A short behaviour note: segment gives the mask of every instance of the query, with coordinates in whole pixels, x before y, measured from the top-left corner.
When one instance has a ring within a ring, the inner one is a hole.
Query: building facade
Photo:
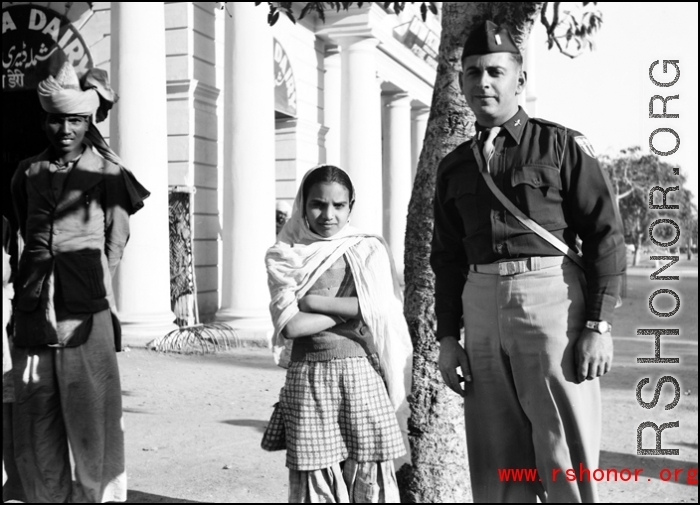
[[[352,224],[385,237],[401,270],[408,201],[427,121],[435,74],[440,27],[435,15],[423,23],[417,8],[409,4],[399,16],[375,3],[345,12],[326,11],[324,22],[312,14],[294,24],[283,15],[271,28],[267,23],[267,6],[252,3],[172,2],[95,2],[91,3],[3,2],[3,133],[18,139],[2,146],[5,187],[18,160],[42,150],[46,144],[40,131],[35,85],[57,65],[70,59],[79,75],[92,66],[106,69],[120,100],[99,128],[127,165],[152,193],[144,209],[132,218],[132,236],[116,278],[117,302],[126,342],[139,345],[173,328],[169,289],[168,194],[173,187],[194,189],[194,260],[199,314],[203,321],[220,320],[251,334],[269,332],[268,293],[263,259],[266,249],[275,242],[275,201],[292,202],[303,174],[317,163],[337,164],[349,172],[358,190]]]

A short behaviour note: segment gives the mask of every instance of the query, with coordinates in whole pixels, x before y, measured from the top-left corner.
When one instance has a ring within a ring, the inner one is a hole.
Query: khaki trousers
[[[93,327],[87,342],[81,346],[70,348],[53,348],[45,346],[26,348],[13,347],[13,366],[16,400],[13,406],[13,421],[15,458],[28,503],[97,503],[126,500],[126,480],[120,379],[115,349],[110,311],[106,310],[93,315]],[[71,470],[70,455],[74,461],[74,476]]]
[[[508,276],[470,272],[463,293],[465,339],[473,380],[466,384],[465,412],[468,450],[474,502],[535,502],[538,495],[543,502],[597,502],[596,482],[567,481],[565,471],[572,468],[578,473],[580,464],[589,469],[598,468],[601,422],[599,379],[576,384],[574,345],[585,323],[585,277],[580,268],[568,261],[560,266]],[[538,478],[505,481],[499,470],[536,469]]]

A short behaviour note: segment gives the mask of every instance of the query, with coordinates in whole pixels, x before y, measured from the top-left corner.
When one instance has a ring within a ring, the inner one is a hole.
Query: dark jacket
[[[13,200],[24,244],[15,281],[15,303],[16,315],[36,319],[36,328],[46,323],[47,283],[49,275],[54,272],[55,298],[66,312],[78,314],[93,314],[109,308],[113,299],[111,278],[117,267],[129,237],[129,216],[132,212],[124,171],[120,167],[101,158],[88,147],[69,174],[60,197],[55,200],[52,188],[52,177],[49,167],[49,150],[21,162],[12,180]],[[56,343],[56,336],[50,332],[19,332],[14,337],[15,345],[22,346]]]
[[[587,140],[581,133],[548,121],[530,117],[520,108],[518,112],[504,124],[494,143],[495,151],[491,161],[492,176],[499,189],[524,213],[573,249],[577,248],[577,237],[581,239],[587,279],[587,319],[611,321],[626,263],[626,253],[621,223],[610,185]],[[508,212],[488,188],[480,173],[473,148],[475,138],[459,146],[442,160],[437,172],[434,233],[432,245],[431,264],[436,276],[436,314],[438,322],[437,337],[458,336],[462,314],[462,292],[468,273],[468,265],[493,263],[498,261],[537,256],[560,256],[561,252],[525,227]],[[477,125],[477,132],[484,130]]]

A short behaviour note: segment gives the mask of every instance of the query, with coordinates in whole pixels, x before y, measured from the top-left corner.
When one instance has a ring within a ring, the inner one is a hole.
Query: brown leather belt
[[[517,260],[504,261],[488,264],[470,265],[468,269],[472,272],[503,276],[507,276],[549,268],[562,265],[570,260],[565,256],[556,256],[554,257],[537,257],[525,258]]]

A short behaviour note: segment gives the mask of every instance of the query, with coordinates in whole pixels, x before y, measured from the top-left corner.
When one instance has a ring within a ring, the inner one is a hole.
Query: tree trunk
[[[633,259],[632,266],[637,266],[639,262],[641,252],[641,248],[642,244],[643,234],[638,234],[634,245],[634,254]]]
[[[437,167],[443,157],[473,134],[475,118],[460,91],[458,74],[463,44],[473,26],[487,19],[508,25],[522,49],[541,7],[539,3],[444,2],[442,13],[442,30],[436,80],[423,149],[421,153],[409,208],[405,245],[405,313],[414,346],[413,388],[409,400],[412,411],[409,427],[413,466],[406,465],[398,472],[403,502],[424,503],[472,501],[467,462],[462,399],[448,389],[442,382],[437,366],[438,347],[434,335],[436,323],[434,312],[434,276],[429,264],[430,246],[433,227],[433,202]]]

